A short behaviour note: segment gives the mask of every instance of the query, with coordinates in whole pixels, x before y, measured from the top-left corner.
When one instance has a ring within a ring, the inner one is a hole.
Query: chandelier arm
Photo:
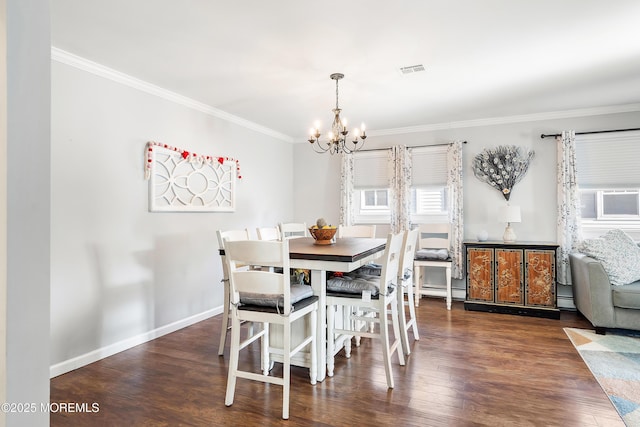
[[[316,139],[314,143],[311,144],[315,152],[321,154],[325,153],[331,149],[331,144],[326,144],[326,148],[322,146],[322,142],[318,139]]]

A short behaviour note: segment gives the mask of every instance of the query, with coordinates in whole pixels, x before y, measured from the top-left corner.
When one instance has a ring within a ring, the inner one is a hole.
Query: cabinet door
[[[467,296],[468,300],[477,301],[493,302],[494,298],[493,263],[494,257],[494,251],[490,248],[467,248]]]
[[[555,263],[555,250],[525,250],[525,254],[527,269],[525,284],[526,290],[526,305],[537,306],[542,306],[555,308],[556,304]]]
[[[522,305],[524,302],[523,293],[523,254],[522,249],[512,249],[496,248],[495,252],[496,260],[496,302],[503,304],[513,304]]]

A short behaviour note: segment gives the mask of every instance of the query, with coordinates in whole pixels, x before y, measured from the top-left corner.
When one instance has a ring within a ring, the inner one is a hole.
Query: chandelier
[[[362,148],[366,137],[364,122],[359,129],[354,127],[353,134],[353,140],[347,141],[349,133],[347,126],[347,120],[340,117],[340,112],[338,94],[338,81],[343,78],[344,74],[338,73],[330,74],[330,78],[336,82],[336,105],[333,110],[334,118],[331,128],[328,134],[328,140],[324,142],[320,140],[319,122],[317,122],[310,132],[310,136],[308,140],[316,152],[321,153],[328,152],[333,155],[342,152],[349,154]]]

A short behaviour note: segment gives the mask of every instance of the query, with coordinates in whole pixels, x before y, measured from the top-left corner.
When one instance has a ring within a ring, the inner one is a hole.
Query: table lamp
[[[503,242],[515,242],[517,237],[510,224],[512,223],[521,222],[521,214],[519,206],[507,205],[501,208],[499,218],[500,222],[506,222],[507,224],[503,237]]]

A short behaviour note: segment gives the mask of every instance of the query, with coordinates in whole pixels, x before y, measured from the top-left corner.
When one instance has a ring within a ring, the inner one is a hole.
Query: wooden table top
[[[353,262],[385,249],[386,239],[380,238],[337,238],[336,243],[329,245],[317,245],[312,237],[306,237],[304,238],[295,238],[289,240],[289,250],[291,259],[321,260],[326,261]]]

